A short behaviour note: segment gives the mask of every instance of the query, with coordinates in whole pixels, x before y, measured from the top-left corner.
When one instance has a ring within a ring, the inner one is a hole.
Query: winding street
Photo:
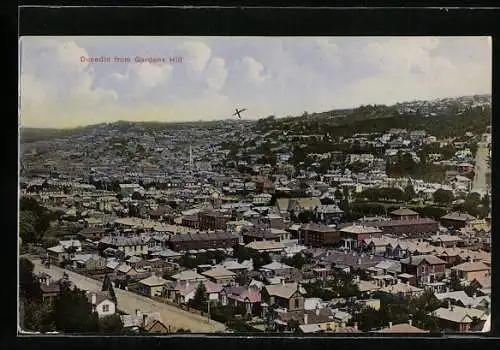
[[[115,288],[115,292],[120,311],[130,314],[135,314],[137,308],[143,312],[160,312],[163,322],[174,330],[181,328],[190,330],[194,333],[201,333],[220,332],[225,331],[226,327],[221,323],[211,320],[208,322],[207,318],[180,309],[173,306],[158,302],[143,296],[127,291]],[[63,277],[64,272],[66,272],[70,281],[80,289],[90,291],[101,291],[102,283],[87,277],[52,265],[49,269],[44,266],[39,259],[30,259],[34,265],[34,273],[45,272],[55,279],[59,279]]]

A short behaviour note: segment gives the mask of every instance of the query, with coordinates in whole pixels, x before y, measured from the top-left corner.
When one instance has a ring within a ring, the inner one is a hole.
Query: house
[[[261,293],[258,287],[250,286],[233,286],[225,288],[221,291],[220,298],[222,305],[232,305],[236,307],[244,307],[247,315],[258,313],[261,301]]]
[[[280,242],[268,241],[254,241],[249,243],[244,247],[255,251],[259,253],[270,252],[281,252],[285,250],[285,246]]]
[[[365,225],[375,227],[381,230],[384,235],[394,235],[399,236],[404,235],[416,237],[424,236],[435,233],[438,229],[439,223],[431,219],[427,218],[411,218],[409,219],[385,220],[366,222]]]
[[[432,255],[422,255],[414,256],[410,255],[408,258],[400,260],[402,273],[404,273],[416,276],[416,285],[420,287],[440,281],[445,277],[445,268],[446,262]]]
[[[42,300],[47,300],[51,302],[59,295],[60,289],[60,285],[59,281],[54,281],[52,280],[50,275],[44,273],[40,273],[37,277],[40,284],[40,288],[41,292]]]
[[[344,248],[349,249],[355,249],[361,246],[363,241],[375,237],[381,237],[383,231],[375,227],[366,226],[364,225],[352,224],[352,225],[339,229],[341,238],[344,242]]]
[[[451,268],[452,272],[455,272],[460,279],[464,279],[468,281],[472,281],[475,279],[479,278],[479,279],[491,276],[491,268],[487,265],[482,262],[466,262],[455,266]]]
[[[222,286],[233,285],[235,282],[236,273],[230,271],[222,267],[216,267],[214,268],[209,270],[202,273],[202,275],[206,277],[213,282]]]
[[[466,213],[455,212],[444,215],[440,219],[440,221],[442,225],[446,227],[450,227],[455,229],[459,229],[465,227],[471,222],[475,220],[476,218],[471,215]]]
[[[195,269],[193,270],[186,270],[169,277],[173,280],[179,283],[182,282],[190,282],[190,283],[206,281],[207,277],[204,276],[197,273]]]
[[[213,232],[187,233],[178,234],[171,236],[169,243],[171,249],[175,251],[185,251],[201,249],[228,248],[232,248],[238,244],[240,238],[238,234],[234,232],[218,231]],[[226,228],[226,223],[224,223],[224,231]]]
[[[167,281],[153,273],[150,277],[143,279],[138,282],[137,289],[138,294],[150,297],[163,295],[164,286]]]
[[[405,283],[401,283],[397,282],[399,283],[388,285],[380,289],[379,288],[379,292],[393,295],[394,296],[405,297],[409,296],[412,297],[416,296],[417,297],[423,294],[424,290],[420,288],[410,285],[409,282]]]
[[[459,245],[463,243],[463,239],[458,236],[452,235],[447,235],[440,234],[436,235],[432,235],[429,239],[429,240],[433,245],[447,248],[450,247],[454,247]]]
[[[307,246],[316,247],[331,246],[337,244],[340,240],[340,232],[335,228],[325,225],[314,224],[310,223],[301,226],[298,234],[299,240],[299,244]]]
[[[139,271],[129,265],[123,263],[116,267],[115,272],[117,277],[124,277],[133,278],[139,275]]]
[[[86,295],[88,299],[92,306],[92,310],[97,313],[99,317],[103,317],[115,314],[116,312],[116,305],[110,296],[109,292],[87,292]]]
[[[412,210],[407,208],[402,207],[400,208],[395,210],[389,213],[390,217],[396,220],[405,220],[418,219],[420,215],[416,212]]]
[[[60,242],[59,240],[59,245],[61,245],[65,250],[69,251],[73,250],[75,252],[81,252],[82,250],[82,246],[80,241],[78,240],[61,240]]]
[[[195,297],[196,291],[199,285],[203,283],[207,299],[211,302],[211,304],[219,302],[220,298],[220,294],[224,288],[220,285],[207,280],[204,281],[200,281],[194,282],[186,281],[182,283],[178,283],[172,288],[169,284],[167,287],[167,296],[175,302],[179,304],[187,304]]]
[[[135,330],[139,331],[140,330],[149,333],[171,333],[171,328],[164,323],[159,312],[143,313],[139,310],[137,310],[135,315],[120,315],[123,325],[123,329]]]
[[[75,267],[85,269],[89,271],[104,270],[106,267],[106,259],[96,254],[75,254],[71,259],[73,262]]]
[[[321,332],[333,332],[336,330],[344,328],[351,317],[351,315],[345,312],[328,308],[321,308],[319,307],[313,310],[303,310],[305,309],[282,312],[277,313],[277,317],[274,321],[277,329],[285,328],[290,321],[294,321],[297,322],[302,332],[310,333]]]
[[[314,211],[320,221],[326,224],[329,224],[338,223],[342,217],[344,212],[336,205],[334,204],[331,204],[327,205],[320,205],[315,208]]]
[[[479,288],[480,292],[486,295],[490,295],[491,293],[491,276],[486,276],[488,277],[475,277],[470,283],[471,285],[476,287]]]
[[[305,291],[300,284],[296,283],[291,283],[287,284],[283,281],[281,284],[271,285],[266,285],[262,292],[262,298],[269,307],[276,306],[280,307],[285,308],[290,311],[296,310],[300,310],[304,308],[304,297]]]
[[[486,311],[472,308],[467,308],[451,305],[450,302],[448,308],[444,308],[442,307],[430,313],[429,316],[435,318],[438,323],[440,328],[443,329],[463,333],[481,329],[487,319],[488,315]],[[475,318],[478,321],[476,327],[472,327]]]
[[[47,250],[48,260],[50,264],[54,264],[58,265],[66,261],[73,255],[66,251],[66,249],[61,245],[51,247],[47,248]]]
[[[475,295],[470,297],[463,291],[455,291],[449,292],[435,294],[436,298],[441,301],[448,301],[452,304],[464,307],[471,307],[479,309],[488,309],[491,303],[490,297],[486,296],[479,296]]]
[[[108,236],[101,239],[98,244],[98,249],[103,252],[105,249],[110,248],[116,249],[122,252],[127,256],[148,256],[148,248],[147,241],[143,237],[137,236],[128,237],[122,236]]]
[[[282,263],[274,261],[270,263],[262,266],[260,270],[261,270],[266,277],[287,276],[288,276],[292,273],[294,268],[283,263]]]

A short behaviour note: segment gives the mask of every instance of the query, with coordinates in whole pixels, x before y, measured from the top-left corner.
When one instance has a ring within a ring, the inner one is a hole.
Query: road
[[[115,292],[120,311],[130,314],[135,314],[137,308],[143,312],[160,312],[162,319],[166,326],[170,326],[175,330],[181,328],[190,330],[194,333],[207,333],[223,331],[226,329],[225,325],[211,320],[208,322],[206,317],[190,313],[170,305],[164,304],[134,293],[115,288]],[[82,275],[51,265],[50,270],[42,265],[39,259],[30,259],[34,264],[34,272],[44,272],[50,275],[55,279],[61,279],[65,271],[68,274],[69,280],[80,289],[91,291],[100,291],[102,286],[101,282],[94,280]]]
[[[487,193],[489,186],[487,182],[486,175],[490,171],[490,164],[488,163],[489,149],[484,147],[479,146],[476,152],[476,162],[474,171],[475,175],[472,186],[472,192],[477,192],[483,194]]]

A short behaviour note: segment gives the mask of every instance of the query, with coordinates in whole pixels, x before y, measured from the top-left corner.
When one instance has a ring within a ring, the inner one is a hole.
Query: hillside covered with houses
[[[113,122],[65,132],[30,130],[21,133],[21,161],[19,231],[23,328],[30,332],[147,333],[198,332],[395,333],[481,332],[488,329],[491,307],[491,97],[471,96],[460,98],[400,103],[393,106],[363,106],[353,109],[284,117],[271,116],[255,121],[244,120],[178,124]],[[75,322],[61,312],[70,305]]]

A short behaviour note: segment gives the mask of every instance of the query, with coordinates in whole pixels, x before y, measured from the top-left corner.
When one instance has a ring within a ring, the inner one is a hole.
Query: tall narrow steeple
[[[193,169],[193,164],[192,151],[192,147],[190,144],[189,151],[189,169],[191,173]]]

